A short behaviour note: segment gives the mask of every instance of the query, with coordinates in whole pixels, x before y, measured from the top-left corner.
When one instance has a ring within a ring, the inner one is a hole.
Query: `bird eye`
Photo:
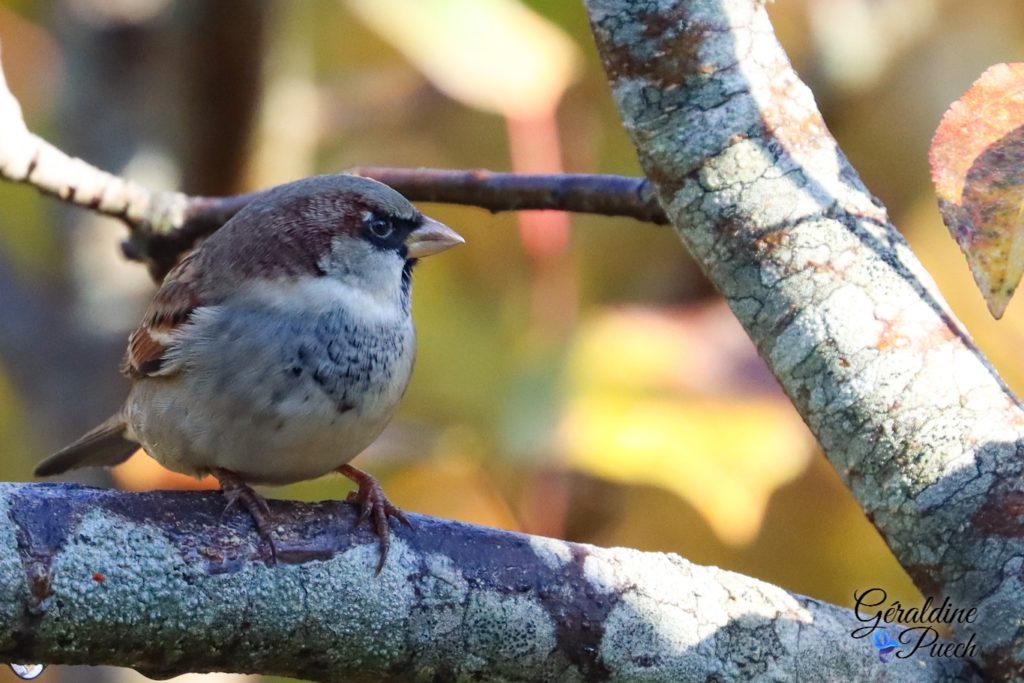
[[[375,237],[383,239],[388,238],[394,231],[394,227],[390,221],[379,218],[375,218],[368,222],[368,229]]]

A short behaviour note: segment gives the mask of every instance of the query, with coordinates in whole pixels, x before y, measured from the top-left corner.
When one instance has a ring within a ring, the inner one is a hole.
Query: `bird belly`
[[[359,321],[341,309],[315,312],[299,311],[289,314],[256,310],[247,315],[216,316],[196,322],[204,327],[191,348],[182,351],[183,366],[179,377],[138,381],[129,400],[129,426],[147,452],[169,469],[199,476],[216,468],[229,469],[251,483],[283,484],[314,478],[345,464],[368,446],[383,431],[408,383],[416,348],[410,318]]]

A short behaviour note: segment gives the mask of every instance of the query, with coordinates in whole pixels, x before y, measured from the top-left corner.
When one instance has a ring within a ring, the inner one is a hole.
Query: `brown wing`
[[[167,376],[174,374],[178,369],[177,365],[168,362],[168,352],[174,344],[174,330],[189,320],[196,309],[204,303],[199,295],[200,285],[198,278],[200,269],[195,256],[197,252],[193,251],[172,269],[156,294],[140,325],[131,335],[121,367],[122,373],[132,378]]]
[[[318,260],[330,250],[332,237],[339,229],[333,221],[349,221],[348,230],[352,232],[362,225],[362,204],[339,215],[337,205],[340,190],[324,193],[324,182],[330,191],[331,182],[321,181],[286,185],[249,204],[205,241],[198,245],[168,273],[138,329],[131,335],[121,371],[132,378],[171,376],[181,368],[173,349],[177,341],[176,329],[190,320],[197,308],[219,304],[241,283],[251,278],[289,278],[324,275]],[[313,219],[308,216],[328,216],[332,220]],[[353,181],[340,180],[344,188]]]

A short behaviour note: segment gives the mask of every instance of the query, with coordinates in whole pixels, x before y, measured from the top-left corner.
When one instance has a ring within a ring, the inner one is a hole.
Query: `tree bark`
[[[862,624],[848,611],[731,572],[693,565],[677,556],[594,547],[411,515],[415,530],[395,525],[388,563],[376,577],[377,539],[367,528],[353,530],[358,515],[350,504],[270,502],[276,522],[277,565],[268,564],[268,553],[242,511],[223,516],[224,499],[216,493],[128,493],[63,485],[0,484],[0,657],[6,661],[122,665],[159,678],[195,671],[261,672],[324,681],[378,680],[655,681],[771,679],[901,681],[970,680],[973,671],[962,661],[922,657],[880,663],[869,638],[855,640],[850,633]]]

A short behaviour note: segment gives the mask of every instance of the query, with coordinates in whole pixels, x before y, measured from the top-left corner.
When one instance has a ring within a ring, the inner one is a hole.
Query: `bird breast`
[[[129,421],[136,436],[151,455],[171,469],[199,474],[214,467],[232,470],[254,483],[286,483],[320,476],[351,460],[378,436],[390,418],[409,381],[415,353],[415,337],[409,311],[351,291],[337,283],[312,282],[287,296],[277,287],[270,293],[252,293],[197,312],[180,342],[181,372],[177,377],[137,381],[129,403]]]

